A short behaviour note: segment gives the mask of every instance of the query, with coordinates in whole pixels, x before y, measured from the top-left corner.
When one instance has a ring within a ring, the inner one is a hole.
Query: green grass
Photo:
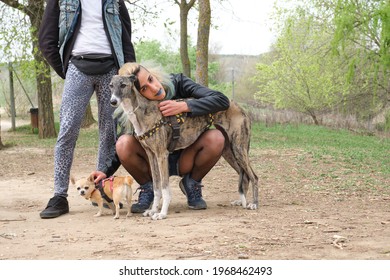
[[[320,126],[298,125],[278,125],[267,127],[261,123],[253,123],[252,130],[251,150],[261,150],[268,149],[277,151],[293,149],[303,151],[298,155],[296,160],[298,164],[304,163],[309,155],[314,164],[319,164],[336,163],[334,169],[340,168],[340,163],[344,170],[343,172],[348,172],[352,169],[354,173],[367,174],[371,172],[379,172],[385,174],[390,174],[390,139],[373,136],[358,135],[346,130],[335,130]],[[16,132],[11,134],[11,137],[3,138],[3,143],[7,145],[17,145],[33,147],[49,148],[53,148],[57,139],[38,139],[37,131],[33,135],[30,126],[28,125],[17,128]],[[97,125],[94,125],[87,129],[81,129],[79,138],[77,144],[77,148],[80,148],[97,151],[98,141]],[[320,176],[333,176],[325,173]],[[56,128],[58,132],[58,123],[56,123]]]
[[[297,126],[291,125],[277,125],[270,127],[265,127],[265,125],[260,123],[254,123],[252,129],[252,140],[251,145],[252,149],[299,149],[309,154],[314,158],[323,162],[328,160],[335,161],[341,161],[362,173],[376,171],[390,174],[390,139],[371,136],[358,135],[346,130],[334,130],[329,128],[318,126],[301,125]]]
[[[2,139],[5,145],[16,145],[29,147],[48,148],[54,148],[56,142],[56,138],[42,139],[38,138],[37,130],[35,129],[34,134],[32,131],[30,125],[26,125],[17,127],[15,132],[11,134],[9,138]],[[93,125],[89,128],[81,129],[79,137],[77,143],[77,148],[82,148],[95,149],[97,152],[98,142],[98,134],[97,125]],[[59,123],[55,122],[55,126],[57,133],[59,130]]]

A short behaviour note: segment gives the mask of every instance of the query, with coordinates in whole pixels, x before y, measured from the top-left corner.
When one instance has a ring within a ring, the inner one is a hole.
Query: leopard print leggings
[[[114,109],[110,104],[110,99],[111,93],[109,87],[112,76],[118,72],[114,67],[109,73],[101,75],[87,75],[80,71],[70,62],[65,81],[60,110],[60,130],[55,147],[54,162],[54,195],[67,196],[71,166],[73,161],[74,151],[79,134],[82,121],[88,104],[94,92],[96,93],[98,108],[99,144],[96,170],[102,170],[105,166],[107,159],[112,157],[115,151],[115,126],[112,116]]]

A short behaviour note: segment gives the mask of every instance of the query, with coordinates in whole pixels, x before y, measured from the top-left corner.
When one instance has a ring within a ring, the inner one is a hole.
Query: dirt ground
[[[256,259],[277,260],[338,259],[367,260],[390,259],[390,181],[381,174],[369,174],[373,187],[359,187],[355,177],[356,188],[342,188],[339,180],[347,182],[354,176],[353,172],[340,172],[337,178],[326,176],[327,170],[336,168],[331,161],[318,162],[300,150],[251,150],[252,165],[260,179],[260,209],[253,211],[230,205],[230,201],[238,199],[237,188],[238,175],[222,159],[205,178],[203,194],[208,206],[208,210],[196,211],[187,209],[185,198],[179,190],[177,177],[170,177],[173,196],[167,220],[154,221],[137,213],[125,219],[125,209],[121,209],[121,218],[116,221],[107,209],[103,217],[93,217],[97,210],[91,203],[78,196],[75,189],[69,188],[70,213],[55,219],[41,220],[39,214],[53,193],[53,148],[29,148],[14,146],[0,151],[0,259],[5,260],[117,260],[122,259],[217,260]],[[88,175],[94,168],[95,155],[90,151],[76,149],[72,174],[77,178]],[[7,132],[2,131],[2,140],[7,140]],[[117,174],[124,175],[124,171],[120,169]]]

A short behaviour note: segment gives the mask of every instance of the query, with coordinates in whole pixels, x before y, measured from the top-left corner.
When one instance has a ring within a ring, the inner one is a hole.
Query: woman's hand
[[[90,175],[91,177],[92,175],[94,179],[94,183],[97,184],[102,180],[106,178],[107,176],[106,174],[100,171],[93,171]]]
[[[158,106],[163,116],[170,116],[179,114],[184,112],[188,112],[190,111],[186,102],[182,101],[169,100],[165,100],[161,102],[160,102]]]

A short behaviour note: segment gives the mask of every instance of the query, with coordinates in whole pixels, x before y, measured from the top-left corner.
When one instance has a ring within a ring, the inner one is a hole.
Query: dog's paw
[[[166,214],[160,213],[156,213],[152,216],[150,217],[154,220],[161,220],[166,218],[167,216]]]
[[[98,213],[94,215],[94,217],[98,217],[102,216],[101,212],[98,212]]]
[[[253,203],[249,203],[246,208],[247,209],[251,210],[255,210],[258,209],[258,205]]]
[[[157,212],[150,210],[146,210],[143,214],[144,217],[149,217],[147,216],[151,217]]]
[[[231,202],[231,205],[234,206],[242,206],[242,201],[240,200],[235,200]]]
[[[119,215],[115,215],[113,219],[116,220],[114,219],[119,219]]]

